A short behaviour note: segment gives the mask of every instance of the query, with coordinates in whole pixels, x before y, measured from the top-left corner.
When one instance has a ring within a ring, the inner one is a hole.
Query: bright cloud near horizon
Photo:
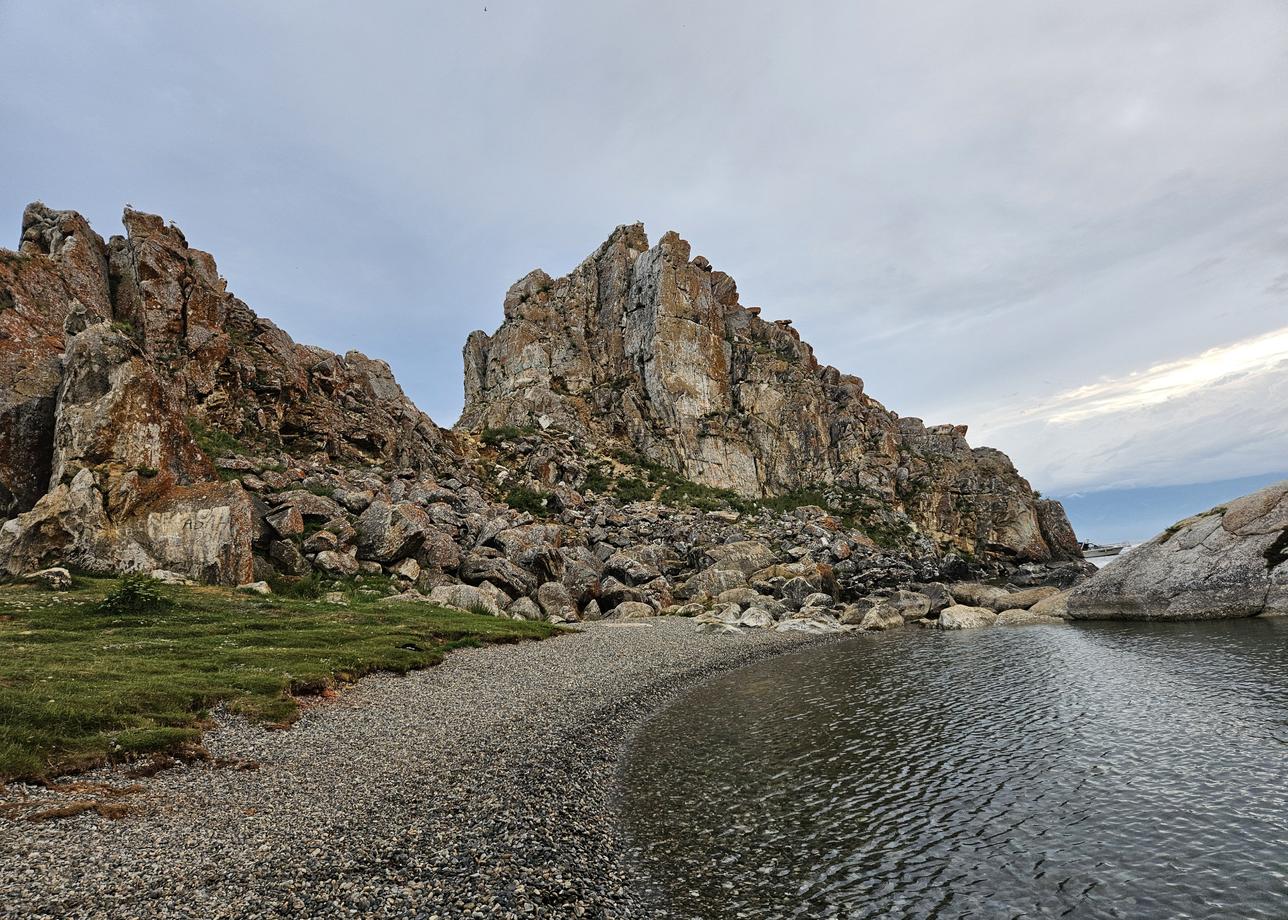
[[[387,359],[411,397],[441,424],[454,422],[462,401],[460,348],[471,329],[497,327],[505,288],[533,267],[566,273],[620,224],[643,219],[652,239],[673,228],[739,283],[744,303],[762,305],[767,318],[791,317],[822,360],[866,378],[868,392],[901,414],[970,425],[970,442],[1005,449],[1034,484],[1048,493],[1222,480],[1288,470],[1288,6],[1277,0],[1123,0],[1110,4],[1037,4],[1024,0],[843,0],[805,4],[554,2],[450,2],[295,0],[201,4],[0,0],[0,245],[16,246],[21,209],[30,199],[83,212],[104,236],[117,232],[125,203],[175,220],[193,245],[213,253],[233,292],[302,341]]]

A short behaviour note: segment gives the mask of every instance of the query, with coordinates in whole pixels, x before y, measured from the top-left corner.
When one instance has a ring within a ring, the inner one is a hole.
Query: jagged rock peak
[[[622,225],[569,275],[555,279],[540,269],[529,273],[506,292],[503,323],[492,336],[476,330],[464,345],[465,407],[456,427],[469,431],[522,426],[559,427],[581,438],[628,447],[698,483],[758,497],[825,488],[847,490],[855,502],[896,514],[893,524],[921,532],[943,546],[973,553],[993,552],[1040,560],[1078,556],[1077,544],[1059,503],[1041,501],[1002,452],[968,447],[964,426],[925,426],[919,419],[898,417],[865,393],[862,379],[821,364],[789,320],[765,321],[757,308],[742,307],[734,278],[716,269],[673,230],[650,247],[642,224]]]
[[[160,217],[126,207],[123,218],[126,234],[104,241],[79,214],[34,203],[24,210],[19,251],[0,250],[0,522],[0,569],[26,570],[49,557],[99,569],[171,567],[205,580],[236,582],[250,576],[250,501],[237,483],[222,483],[206,454],[214,443],[222,450],[312,458],[343,467],[382,465],[424,472],[457,465],[458,458],[438,427],[406,398],[387,364],[353,351],[341,356],[296,342],[229,292],[211,254],[190,247],[182,231]]]

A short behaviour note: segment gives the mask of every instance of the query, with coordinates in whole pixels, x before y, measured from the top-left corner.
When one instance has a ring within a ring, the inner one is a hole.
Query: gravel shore
[[[131,812],[119,821],[91,813],[55,821],[0,821],[0,917],[44,918],[231,917],[638,917],[644,913],[633,892],[615,807],[616,770],[629,734],[679,689],[707,675],[800,646],[810,638],[756,629],[729,637],[698,633],[691,621],[666,618],[638,623],[597,623],[545,642],[457,651],[440,666],[404,677],[378,675],[364,679],[331,702],[314,706],[289,731],[271,731],[221,716],[206,745],[223,766],[197,762],[136,781],[113,771],[97,771],[80,780],[143,788],[119,799]],[[0,794],[0,805],[49,793],[15,786]]]

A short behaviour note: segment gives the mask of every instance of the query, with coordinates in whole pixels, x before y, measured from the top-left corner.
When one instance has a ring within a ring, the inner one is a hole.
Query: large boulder
[[[948,589],[954,601],[959,605],[986,608],[995,611],[1003,609],[1005,599],[1009,596],[1010,592],[1003,588],[971,582],[949,584]]]
[[[773,564],[776,558],[776,554],[771,547],[758,541],[744,540],[710,546],[705,549],[706,554],[712,561],[710,568],[739,571],[748,576],[757,571]]]
[[[730,589],[747,586],[747,576],[736,568],[720,568],[717,564],[695,574],[684,583],[679,592],[682,597],[695,600],[717,596]]]
[[[413,503],[408,502],[390,503],[382,500],[372,502],[357,520],[358,548],[358,558],[384,563],[389,563],[413,554],[419,549],[432,526],[425,512]]]
[[[956,605],[947,608],[941,612],[938,622],[940,629],[951,630],[971,629],[992,626],[997,619],[997,613],[987,608]]]
[[[453,584],[434,587],[429,596],[429,602],[458,609],[497,616],[504,616],[505,612],[496,594],[483,588],[466,585]]]
[[[1074,619],[1154,619],[1183,620],[1288,615],[1288,509],[1288,479],[1182,521],[1147,542],[1124,553],[1068,594],[1067,617]]]

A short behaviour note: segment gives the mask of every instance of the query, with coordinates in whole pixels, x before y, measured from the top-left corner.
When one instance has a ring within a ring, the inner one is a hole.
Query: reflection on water
[[[1132,918],[1275,918],[1288,918],[1288,619],[1183,624],[1097,624],[939,633],[919,630],[864,637],[768,661],[696,689],[647,726],[626,766],[627,823],[660,903],[676,918]]]

